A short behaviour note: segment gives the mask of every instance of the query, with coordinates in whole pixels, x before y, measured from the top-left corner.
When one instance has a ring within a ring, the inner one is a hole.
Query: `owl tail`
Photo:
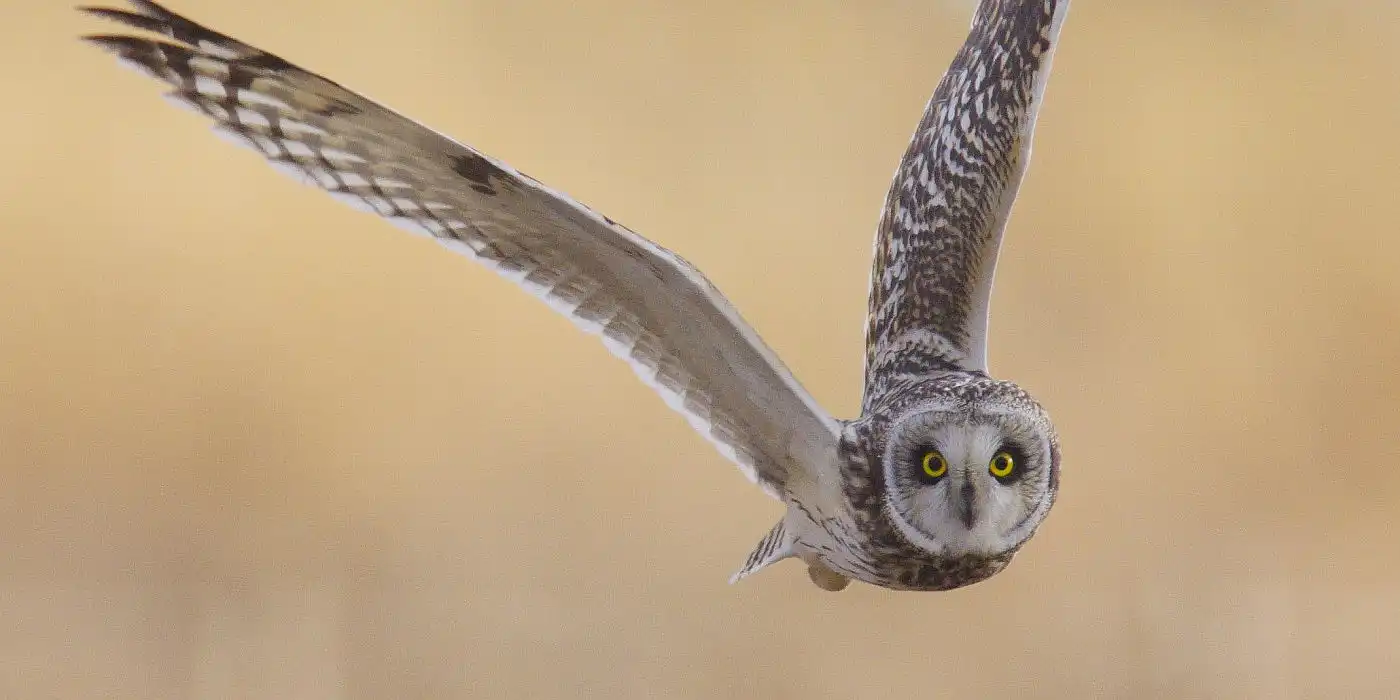
[[[731,577],[730,582],[732,584],[772,564],[795,555],[792,548],[793,542],[788,536],[784,521],[780,520],[758,544],[751,552],[742,568]]]

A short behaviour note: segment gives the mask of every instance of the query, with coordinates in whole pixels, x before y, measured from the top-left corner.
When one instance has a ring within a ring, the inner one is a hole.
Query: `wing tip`
[[[128,10],[119,10],[102,6],[92,5],[78,5],[74,8],[82,12],[90,12],[94,10],[130,14],[137,14],[152,19],[169,19],[179,16],[162,5],[151,0],[127,0],[128,4],[136,8],[137,12],[132,12]]]
[[[96,5],[81,5],[74,7],[78,12],[91,16],[149,31],[165,34],[169,34],[171,29],[164,16],[157,14],[145,14],[128,10]]]
[[[125,35],[93,33],[78,36],[80,40],[93,44],[104,50],[115,53],[119,53],[123,49],[136,48],[141,45],[152,43],[151,41]]]
[[[173,26],[159,18],[126,10],[100,6],[81,5],[74,8],[79,12],[140,30],[146,31],[168,37],[174,37]],[[120,53],[122,49],[148,48],[164,42],[127,34],[98,32],[80,35],[79,39],[95,44],[108,51]]]

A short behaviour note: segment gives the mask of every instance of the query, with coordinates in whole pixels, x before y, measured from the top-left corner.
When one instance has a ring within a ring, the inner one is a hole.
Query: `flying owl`
[[[161,36],[93,35],[85,38],[173,88],[167,97],[215,122],[215,131],[257,152],[278,169],[345,202],[453,249],[517,283],[602,341],[755,483],[786,506],[782,519],[762,538],[731,582],[792,556],[804,561],[812,581],[825,590],[842,590],[853,579],[894,590],[947,590],[981,581],[1001,571],[1044,521],[1057,495],[1060,463],[1058,439],[1046,412],[1024,389],[987,373],[987,325],[990,293],[1001,237],[1030,155],[1035,122],[1069,0],[980,0],[967,38],[935,90],[893,180],[878,224],[870,283],[863,398],[859,418],[839,421],[821,408],[718,290],[683,258],[492,157],[444,136],[326,78],[176,14],[151,0],[130,0],[135,9],[82,8],[91,14]]]

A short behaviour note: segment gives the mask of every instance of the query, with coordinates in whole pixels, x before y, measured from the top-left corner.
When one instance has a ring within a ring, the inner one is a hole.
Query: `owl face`
[[[1057,489],[1058,454],[1053,433],[1044,410],[1023,396],[926,401],[905,412],[890,428],[883,460],[886,508],[892,520],[909,542],[938,556],[994,556],[1016,549],[1028,539],[1048,513]]]

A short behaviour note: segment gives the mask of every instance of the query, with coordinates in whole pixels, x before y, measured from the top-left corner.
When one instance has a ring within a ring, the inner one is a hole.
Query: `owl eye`
[[[989,470],[992,475],[1004,483],[1008,483],[1014,480],[1015,477],[1019,475],[1015,459],[1011,453],[1007,451],[1001,451],[996,454],[989,463]]]
[[[931,450],[923,454],[922,459],[922,468],[923,476],[928,480],[933,481],[941,478],[946,475],[948,469],[948,465],[944,456],[936,450]]]

